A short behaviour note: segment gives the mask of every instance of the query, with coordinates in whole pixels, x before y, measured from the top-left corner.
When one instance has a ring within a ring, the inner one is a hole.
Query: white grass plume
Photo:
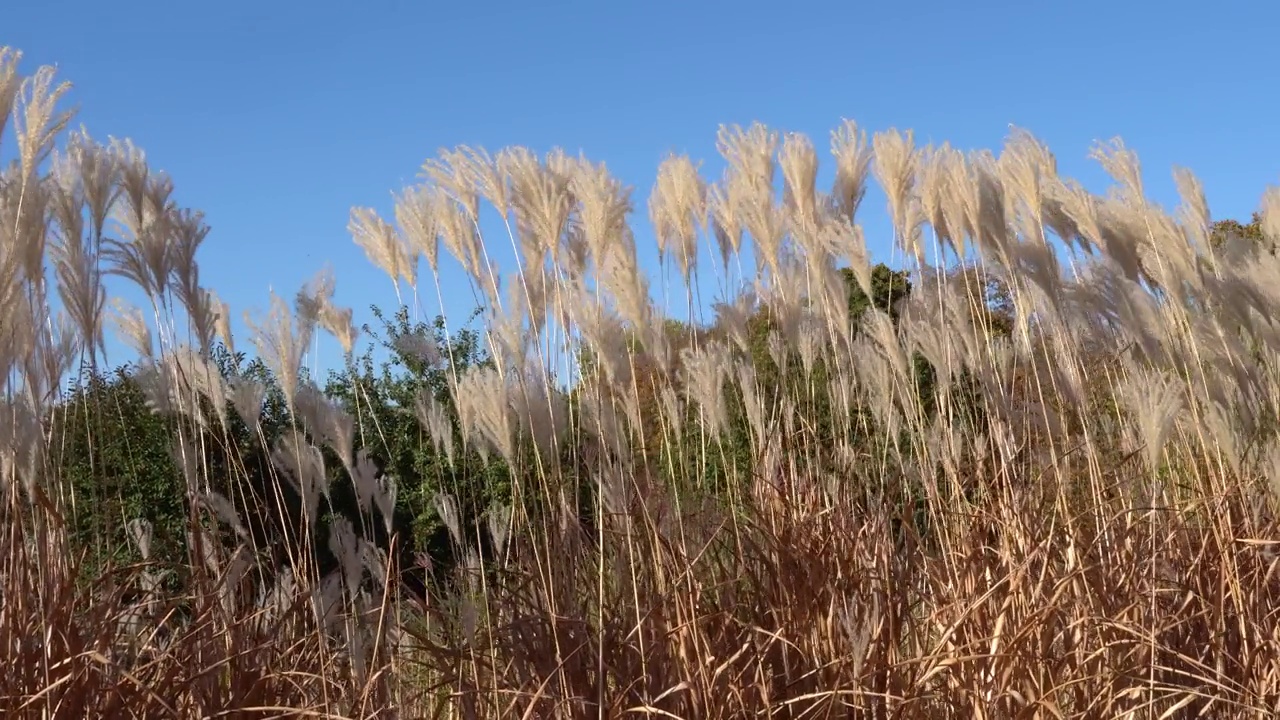
[[[891,220],[897,233],[899,243],[904,243],[904,249],[914,255],[913,249],[906,245],[911,233],[910,207],[913,199],[918,161],[918,155],[914,145],[914,137],[911,131],[903,133],[893,129],[875,135],[873,139],[874,156],[873,169],[877,179],[885,191]]]
[[[56,70],[51,66],[42,66],[33,74],[21,82],[16,97],[8,101],[13,104],[14,136],[18,146],[18,160],[23,179],[34,180],[36,170],[55,148],[54,140],[66,127],[73,114],[67,111],[59,112],[57,106],[71,87],[69,82],[55,82]],[[7,92],[6,85],[13,80],[4,78],[6,72],[0,69],[0,97]]]
[[[0,135],[2,135],[11,116],[22,81],[22,77],[18,71],[18,65],[22,58],[22,52],[7,46],[0,46]]]
[[[783,205],[791,215],[793,223],[799,225],[816,225],[818,221],[819,204],[822,199],[817,190],[818,158],[812,142],[803,134],[790,133],[783,140],[778,156],[778,163],[784,179]]]
[[[433,443],[437,451],[443,451],[451,466],[455,461],[455,454],[453,428],[449,420],[446,408],[424,388],[415,401],[415,410],[417,417]]]
[[[189,346],[182,345],[165,354],[142,372],[139,378],[152,410],[159,413],[181,415],[195,422],[199,427],[208,428],[209,424],[199,401],[201,397],[209,400],[221,427],[226,428],[228,389],[218,368],[206,357]]]
[[[245,321],[253,335],[252,339],[260,357],[272,371],[280,386],[290,413],[295,409],[295,399],[299,388],[300,374],[303,356],[307,351],[311,338],[311,328],[302,322],[295,332],[293,315],[284,300],[272,291],[271,296],[271,309],[266,319],[259,324],[246,312]]]
[[[657,177],[649,201],[649,215],[655,229],[659,253],[664,258],[668,252],[674,257],[686,285],[690,285],[697,265],[698,251],[698,228],[705,222],[707,186],[699,175],[697,166],[686,156],[673,156],[663,160],[659,167]]]
[[[493,367],[472,367],[461,374],[453,390],[454,400],[464,441],[473,445],[485,458],[492,452],[510,463],[514,458],[514,433],[512,412],[508,399],[508,390],[501,374]]]
[[[1272,245],[1280,245],[1280,186],[1272,186],[1267,188],[1262,197],[1259,213],[1262,233]]]
[[[831,195],[834,205],[844,219],[852,222],[865,196],[873,156],[865,131],[859,129],[856,123],[851,120],[845,120],[838,129],[831,133],[831,152],[836,162],[836,176]]]
[[[240,376],[236,376],[228,380],[229,394],[233,409],[250,430],[257,430],[267,392],[266,385],[253,379]]]
[[[430,270],[434,273],[439,273],[439,250],[441,229],[438,218],[439,209],[442,201],[440,194],[433,186],[416,186],[407,188],[395,196],[394,211],[396,222],[404,239],[414,254],[420,253],[426,257]]]
[[[364,251],[371,262],[390,277],[399,297],[399,283],[402,278],[412,286],[416,286],[417,280],[416,257],[410,256],[406,244],[400,234],[392,225],[381,219],[372,208],[358,207],[351,210],[348,230],[351,234],[355,243]]]
[[[287,478],[302,500],[304,511],[304,520],[312,527],[318,522],[318,512],[321,495],[328,495],[328,483],[321,451],[297,435],[290,437],[280,437],[271,453],[271,464]]]
[[[1134,368],[1127,383],[1123,387],[1123,399],[1135,422],[1148,468],[1153,470],[1159,467],[1166,443],[1184,403],[1185,396],[1182,384],[1165,373]]]
[[[296,417],[309,432],[323,444],[333,450],[349,473],[354,474],[355,419],[342,408],[325,396],[323,392],[312,383],[305,383],[299,387],[295,397],[295,407]]]

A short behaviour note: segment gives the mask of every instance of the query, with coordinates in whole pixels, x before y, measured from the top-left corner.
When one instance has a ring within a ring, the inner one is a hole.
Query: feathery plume
[[[1101,142],[1096,143],[1090,152],[1090,158],[1098,161],[1105,171],[1119,186],[1119,199],[1132,207],[1140,207],[1146,204],[1144,188],[1141,173],[1141,167],[1137,154],[1128,149],[1119,137],[1105,143]]]
[[[111,215],[121,194],[119,160],[107,147],[92,140],[84,128],[70,134],[67,144],[67,156],[73,166],[88,212],[90,240],[99,241],[105,232],[107,220]]]
[[[258,325],[247,312],[244,318],[252,333],[252,340],[260,356],[278,380],[289,411],[293,413],[300,377],[302,359],[310,343],[312,328],[306,323],[300,323],[295,333],[293,316],[284,300],[272,291],[271,296],[271,309],[265,321]]]
[[[327,306],[331,299],[336,288],[336,282],[331,269],[327,267],[317,273],[301,287],[295,296],[294,304],[295,316],[300,326],[313,328],[319,324]]]
[[[595,387],[581,396],[582,426],[593,440],[599,443],[599,448],[612,453],[618,458],[626,458],[631,448],[630,439],[624,413],[619,412],[620,400],[604,387]]]
[[[352,320],[352,311],[347,307],[339,307],[333,304],[333,294],[337,287],[333,277],[333,270],[326,268],[315,274],[301,289],[294,298],[293,304],[297,312],[298,323],[310,334],[317,324],[334,337],[342,347],[342,351],[349,355],[355,346],[358,332]]]
[[[437,217],[442,200],[437,189],[430,186],[409,187],[394,197],[394,214],[401,233],[414,254],[420,253],[426,256],[430,268],[433,273],[438,273],[440,224]]]
[[[1183,227],[1202,251],[1208,250],[1208,236],[1212,222],[1209,208],[1202,183],[1188,168],[1175,168],[1173,173],[1181,201],[1179,212]]]
[[[271,464],[287,478],[303,502],[304,520],[308,525],[314,526],[318,521],[319,502],[321,495],[328,496],[328,481],[325,473],[323,455],[319,449],[297,436],[279,438],[271,454]]]
[[[742,183],[734,182],[731,173],[727,170],[725,177],[719,182],[709,186],[707,193],[707,209],[710,225],[719,249],[723,266],[728,267],[731,257],[740,253],[743,228],[737,210],[744,202],[743,196],[744,188]]]
[[[784,205],[797,225],[816,225],[819,199],[816,184],[818,169],[818,161],[816,152],[811,141],[803,134],[791,133],[783,140],[778,158],[784,181]]]
[[[78,154],[73,150],[64,155],[55,155],[52,163],[54,180],[58,189],[50,198],[56,227],[59,231],[52,246],[52,254],[58,293],[66,310],[75,322],[92,360],[100,351],[106,353],[103,332],[103,318],[107,297],[101,279],[101,271],[91,237],[86,238],[83,213],[86,202],[86,189],[77,165]]]
[[[220,317],[216,299],[209,290],[197,286],[193,288],[191,294],[183,293],[175,293],[179,298],[181,303],[186,307],[191,330],[197,341],[201,352],[209,354],[220,331],[219,326],[222,322]]]
[[[486,262],[479,232],[472,219],[467,216],[467,211],[455,200],[443,200],[437,208],[439,225],[441,229],[440,237],[446,249],[462,266],[475,283],[483,289],[491,303],[496,305],[497,291],[491,285],[489,277],[489,268]]]
[[[349,473],[354,473],[354,465],[355,421],[347,412],[325,396],[317,387],[308,382],[299,387],[295,399],[295,415],[307,430],[324,445],[332,449]]]
[[[417,285],[417,270],[416,257],[411,257],[400,234],[393,226],[382,220],[372,208],[358,207],[351,210],[348,230],[351,234],[355,243],[364,251],[369,260],[391,278],[399,295],[399,279],[404,278],[412,287]]]
[[[124,341],[143,359],[148,359],[154,357],[154,352],[151,331],[141,310],[117,297],[113,302],[114,315],[113,320]]]
[[[607,216],[611,209],[605,206],[610,198],[589,194],[598,189],[586,180],[555,171],[551,155],[546,164],[541,163],[531,152],[513,152],[503,154],[503,166],[510,182],[510,202],[516,218],[523,259],[527,267],[541,267],[543,258],[558,246],[572,215],[575,196],[580,192],[591,213],[590,231],[602,235],[590,237],[589,243],[603,242],[604,234],[610,234],[617,220]],[[596,170],[584,162],[576,173],[591,173]],[[570,192],[570,186],[582,185]]]
[[[70,111],[58,112],[57,105],[72,86],[66,81],[55,83],[56,70],[50,66],[42,66],[22,82],[17,94],[6,101],[3,97],[8,91],[5,85],[12,83],[12,76],[5,78],[8,71],[0,70],[0,102],[13,105],[14,136],[18,146],[18,160],[24,182],[29,182],[35,178],[35,172],[53,150],[55,139],[69,123],[72,116]]]
[[[221,427],[226,427],[226,401],[230,395],[219,369],[207,358],[188,346],[182,344],[157,360],[150,361],[138,375],[138,380],[146,396],[149,407],[156,413],[186,417],[202,428],[208,428],[209,424],[200,401],[201,396],[207,398],[213,407]]]
[[[1274,245],[1280,245],[1280,186],[1267,187],[1263,195],[1259,212],[1261,228],[1264,236]]]
[[[891,219],[898,234],[898,243],[905,243],[910,233],[910,209],[918,159],[914,146],[913,132],[908,131],[904,134],[895,129],[875,134],[872,141],[874,152],[873,171],[886,195]]]
[[[500,457],[509,462],[514,459],[514,444],[511,409],[509,405],[509,393],[502,377],[496,368],[489,367],[471,367],[461,374],[453,390],[454,400],[464,440],[468,442],[475,442],[482,455],[486,457],[490,451],[496,451]]]
[[[699,175],[697,166],[686,156],[670,156],[663,160],[659,167],[656,181],[649,200],[650,219],[655,229],[660,256],[664,257],[668,251],[674,256],[686,284],[690,284],[697,261],[697,230],[706,213],[706,186]]]
[[[482,148],[472,148],[461,145],[455,152],[466,158],[465,172],[471,187],[492,204],[504,217],[509,211],[511,203],[507,167],[504,163],[507,151],[500,152],[497,157],[491,157],[487,151]]]
[[[713,434],[721,432],[728,427],[728,414],[723,389],[726,370],[732,367],[731,356],[725,343],[714,341],[701,348],[685,348],[682,352],[682,363],[683,387],[688,398],[700,406],[704,414],[704,421]]]
[[[398,484],[395,477],[390,475],[383,475],[378,479],[377,490],[374,495],[374,502],[383,518],[384,528],[389,537],[392,533],[398,494]]]
[[[361,448],[356,454],[355,464],[351,472],[352,481],[355,491],[358,510],[362,513],[371,512],[375,505],[375,497],[379,490],[377,474],[378,468],[366,448]]]
[[[1028,132],[1014,127],[998,160],[998,167],[1007,191],[1020,206],[1021,212],[1014,212],[1013,217],[1025,237],[1035,243],[1043,245],[1047,242],[1043,229],[1043,201],[1046,185],[1051,185],[1056,175],[1056,162],[1047,148]]]
[[[235,355],[235,344],[230,322],[230,306],[217,295],[212,289],[206,291],[207,303],[213,315],[213,326],[216,336],[224,345],[229,353],[233,356]]]
[[[438,366],[444,359],[441,350],[433,337],[422,332],[414,331],[409,333],[397,334],[392,341],[392,345],[398,353],[422,363],[425,367],[430,368]]]
[[[234,409],[243,422],[252,430],[257,428],[266,396],[267,389],[264,384],[250,378],[236,376],[230,379],[229,384],[230,398]]]
[[[952,186],[958,173],[952,168],[963,162],[963,155],[945,142],[940,148],[928,148],[922,155],[919,164],[919,176],[918,180],[921,207],[924,218],[931,226],[942,248],[950,247],[958,259],[964,256],[963,217],[953,201],[954,193]],[[943,258],[939,256],[938,261],[942,262]]]
[[[22,77],[18,72],[18,65],[22,57],[22,52],[6,46],[0,46],[0,134],[1,136],[11,116],[22,81]]]
[[[717,326],[726,332],[727,336],[739,350],[745,353],[750,351],[748,323],[750,319],[758,309],[758,299],[756,293],[749,288],[744,291],[738,293],[730,303],[713,303],[712,308],[717,319]]]
[[[846,119],[838,129],[832,132],[831,141],[831,150],[836,162],[836,176],[832,194],[833,201],[842,218],[852,222],[861,203],[865,196],[872,159],[872,155],[865,131],[860,130],[855,122]]]
[[[765,423],[764,406],[759,393],[759,385],[754,365],[744,361],[740,361],[735,364],[738,386],[743,395],[743,402],[749,426],[754,434],[757,443],[763,443],[768,436]]]
[[[388,579],[387,554],[385,550],[361,538],[357,538],[357,545],[359,549],[360,560],[364,568],[370,573],[377,588],[385,587]]]
[[[141,150],[128,141],[114,143],[112,149],[120,165],[123,203],[117,206],[115,216],[125,232],[124,239],[108,238],[104,240],[102,255],[109,263],[108,271],[138,285],[156,305],[162,305],[175,265],[175,243],[171,242],[175,221],[181,218],[171,198],[173,187],[171,180],[161,173],[152,173]]]
[[[11,496],[15,486],[20,483],[28,499],[35,503],[45,474],[39,472],[43,464],[45,455],[41,414],[27,397],[0,398],[0,416],[5,418],[6,422],[0,424],[0,495],[7,499]]]
[[[1163,372],[1135,368],[1124,386],[1122,396],[1137,426],[1143,446],[1143,452],[1149,469],[1155,470],[1158,466],[1167,440],[1184,402],[1183,388],[1174,378]]]
[[[778,145],[778,134],[759,123],[754,123],[745,130],[739,126],[721,126],[717,135],[717,149],[729,164],[734,178],[745,185],[752,200],[759,201],[772,195],[775,166],[774,154]]]
[[[477,162],[478,157],[466,148],[459,148],[454,150],[442,149],[438,152],[438,159],[428,160],[423,166],[423,176],[447,193],[449,197],[465,211],[468,222],[477,223],[479,219],[479,193],[476,182],[482,174]]]
[[[461,524],[461,516],[457,499],[450,493],[437,493],[432,500],[438,515],[448,531],[450,537],[457,548],[464,548],[464,539]]]
[[[487,528],[493,545],[500,559],[505,557],[506,546],[513,520],[513,508],[508,504],[498,504],[491,507],[487,513]]]
[[[249,534],[233,504],[223,495],[216,491],[211,490],[198,493],[197,497],[200,504],[220,522],[230,527],[238,538],[243,541],[249,541]]]
[[[181,300],[189,307],[190,298],[197,296],[200,292],[199,267],[196,256],[200,247],[208,236],[210,228],[204,221],[203,212],[186,209],[175,208],[169,212],[168,227],[168,235],[165,239],[169,246],[169,260],[174,279],[175,292],[179,294]]]
[[[453,429],[444,406],[426,389],[423,389],[416,400],[415,409],[417,417],[431,439],[437,451],[443,451],[451,466],[455,460],[454,453],[454,440]]]
[[[351,522],[344,517],[334,518],[329,527],[328,548],[338,561],[340,570],[346,589],[350,596],[354,597],[360,588],[363,577],[364,567],[361,561],[359,546]]]
[[[140,518],[136,518],[126,522],[126,529],[130,538],[133,542],[144,562],[151,559],[151,548],[153,533],[153,526],[150,521]]]
[[[531,365],[516,377],[509,397],[514,422],[519,424],[520,431],[532,439],[535,447],[546,457],[555,457],[558,453],[558,443],[567,430],[569,409],[566,398],[546,381],[540,368]]]

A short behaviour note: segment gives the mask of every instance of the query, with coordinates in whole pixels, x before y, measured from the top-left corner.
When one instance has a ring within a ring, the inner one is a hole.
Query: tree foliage
[[[1267,241],[1262,228],[1262,218],[1260,213],[1256,212],[1252,215],[1250,222],[1246,224],[1234,219],[1226,219],[1215,222],[1210,229],[1210,245],[1215,249],[1221,248],[1229,239],[1234,238],[1264,246],[1273,255],[1276,251],[1275,244]]]

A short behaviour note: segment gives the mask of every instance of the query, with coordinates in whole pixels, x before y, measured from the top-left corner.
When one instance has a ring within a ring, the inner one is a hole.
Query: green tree
[[[1221,248],[1230,237],[1238,237],[1258,244],[1274,255],[1277,251],[1275,240],[1266,238],[1262,228],[1262,218],[1260,213],[1256,212],[1252,215],[1250,222],[1245,224],[1233,219],[1220,220],[1212,224],[1210,231],[1210,246],[1215,249]]]
[[[842,268],[841,272],[846,284],[850,319],[856,326],[868,310],[874,307],[888,313],[896,320],[898,313],[898,303],[908,297],[912,288],[908,272],[892,269],[884,263],[879,263],[871,271],[871,295],[867,294],[857,281],[854,272],[848,268]]]
[[[132,366],[123,366],[109,373],[87,369],[73,383],[65,401],[51,413],[52,437],[52,463],[71,494],[72,535],[78,547],[89,551],[88,563],[95,569],[109,563],[136,560],[127,541],[125,524],[132,519],[143,519],[153,524],[157,560],[178,562],[185,551],[185,485],[170,453],[174,420],[151,412]]]
[[[248,529],[264,547],[282,533],[280,508],[271,506],[274,496],[267,447],[290,426],[283,395],[267,367],[258,360],[247,361],[218,344],[210,357],[225,379],[239,377],[260,382],[267,388],[259,427],[250,429],[234,411],[227,411],[227,427],[200,428],[184,418],[154,412],[144,389],[141,364],[127,364],[109,371],[87,368],[72,382],[64,399],[50,412],[52,463],[70,494],[74,537],[96,562],[137,560],[129,539],[125,524],[137,518],[153,524],[153,558],[165,563],[184,559],[189,511],[186,482],[173,453],[180,434],[201,453],[200,473],[212,489],[232,501]],[[213,418],[217,413],[205,402],[205,415]]]
[[[378,326],[367,324],[361,330],[372,340],[364,352],[350,360],[344,368],[329,375],[324,393],[339,403],[355,420],[356,446],[364,449],[382,471],[396,478],[398,486],[396,525],[407,532],[401,547],[427,553],[437,567],[446,568],[456,560],[447,530],[433,502],[438,493],[451,493],[459,502],[465,535],[473,538],[476,525],[494,504],[511,502],[511,473],[501,461],[485,462],[473,449],[465,451],[451,389],[454,374],[491,364],[480,334],[466,324],[449,334],[444,316],[429,322],[413,321],[403,306],[390,316],[376,306],[371,309]],[[419,397],[431,397],[446,409],[457,454],[453,463],[436,446],[416,412]],[[355,489],[335,461],[331,487],[334,505],[345,514],[356,514]]]

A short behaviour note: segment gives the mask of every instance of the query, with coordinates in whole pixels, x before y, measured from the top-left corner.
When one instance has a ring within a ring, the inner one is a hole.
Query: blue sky
[[[364,259],[345,229],[352,205],[371,205],[389,214],[390,193],[413,181],[422,163],[440,147],[525,145],[541,152],[556,145],[602,162],[635,189],[638,220],[647,228],[645,204],[657,164],[667,152],[688,152],[716,174],[715,135],[718,124],[762,121],[780,130],[806,132],[823,151],[831,130],[846,116],[868,129],[913,128],[920,142],[948,140],[961,148],[998,147],[1011,122],[1031,130],[1056,152],[1062,172],[1095,187],[1103,175],[1086,157],[1092,142],[1120,135],[1142,158],[1151,195],[1173,203],[1172,165],[1187,165],[1203,179],[1214,216],[1248,218],[1265,185],[1280,182],[1280,99],[1266,89],[1275,83],[1274,28],[1280,27],[1280,3],[1251,0],[1136,2],[913,2],[594,2],[480,3],[376,0],[360,3],[226,0],[206,3],[145,1],[19,0],[1,12],[0,43],[24,50],[26,71],[51,62],[73,84],[79,119],[95,137],[130,137],[176,182],[178,202],[204,210],[212,230],[201,255],[204,277],[235,309],[265,309],[269,285],[287,296],[327,263],[337,272],[338,302],[358,308],[395,302],[390,283]],[[863,214],[876,259],[889,259],[882,195],[871,194]],[[470,311],[466,294],[446,306],[452,316]],[[437,307],[424,290],[424,311]]]

